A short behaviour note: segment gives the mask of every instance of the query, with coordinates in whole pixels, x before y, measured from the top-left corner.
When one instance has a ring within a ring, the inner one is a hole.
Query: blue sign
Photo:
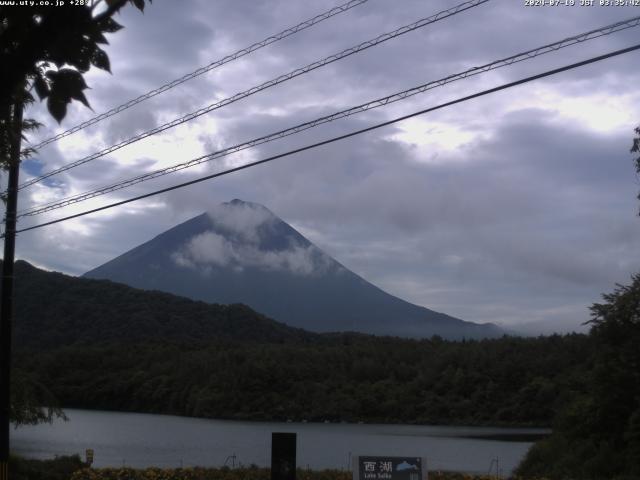
[[[383,457],[361,456],[358,459],[358,466],[359,480],[422,480],[422,462],[420,457]]]

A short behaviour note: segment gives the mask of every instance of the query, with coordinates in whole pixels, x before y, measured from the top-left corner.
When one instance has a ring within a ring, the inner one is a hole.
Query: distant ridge
[[[409,303],[385,292],[349,270],[314,245],[298,232],[262,205],[235,199],[168,230],[149,241],[86,273],[86,278],[107,279],[147,290],[159,290],[206,302],[226,304],[243,303],[264,314],[288,325],[316,332],[348,331],[405,337],[427,337],[438,335],[449,339],[494,337],[502,335],[502,330],[493,324],[477,324],[468,322]]]
[[[62,347],[110,344],[119,346],[156,341],[184,343],[191,348],[214,341],[252,343],[291,343],[316,341],[318,335],[284,325],[267,318],[244,305],[219,305],[204,303],[162,292],[144,291],[110,281],[87,279],[41,270],[24,261],[16,262],[14,342],[18,349],[44,351]]]

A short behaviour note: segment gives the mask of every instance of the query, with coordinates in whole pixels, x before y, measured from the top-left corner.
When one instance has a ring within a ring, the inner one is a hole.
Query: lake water
[[[231,465],[233,461],[229,456],[236,455],[235,464],[266,466],[270,464],[271,432],[297,432],[298,467],[347,469],[351,455],[426,456],[429,470],[453,470],[476,473],[487,473],[493,458],[497,458],[503,474],[509,475],[533,443],[521,439],[549,432],[541,429],[520,429],[391,425],[288,423],[226,421],[158,415],[79,410],[67,409],[68,422],[57,421],[53,424],[21,427],[11,432],[12,449],[15,453],[32,458],[51,458],[55,455],[80,454],[83,459],[86,448],[95,450],[94,466],[173,467],[186,466],[214,466]]]

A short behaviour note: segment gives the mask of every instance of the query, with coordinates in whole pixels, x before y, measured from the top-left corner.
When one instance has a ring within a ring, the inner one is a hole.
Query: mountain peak
[[[228,202],[225,202],[219,205],[233,207],[241,207],[256,208],[260,209],[269,210],[261,204],[242,200],[237,198],[236,198]]]
[[[410,337],[427,337],[436,334],[449,338],[473,338],[500,335],[500,330],[491,325],[480,325],[464,321],[406,302],[383,291],[347,269],[262,205],[235,199],[211,208],[208,212],[176,226],[140,246],[85,274],[89,277],[108,279],[140,288],[159,290],[211,303],[244,303],[258,311],[284,323],[314,331],[354,331]]]
[[[255,203],[234,199],[234,200],[217,205],[211,208],[206,212],[214,227],[231,234],[237,234],[250,233],[265,223],[283,222],[263,205]]]
[[[233,199],[232,201],[223,203],[216,205],[205,212],[211,222],[214,229],[221,230],[225,233],[234,236],[241,235],[255,235],[257,229],[264,228],[263,225],[271,225],[284,222],[264,206],[258,203],[249,202],[238,199]]]
[[[252,202],[248,202],[241,199],[235,198],[229,202],[225,202],[224,204],[235,205],[235,206],[240,205],[250,205],[254,206],[258,205],[262,207],[262,205],[256,204]]]
[[[178,266],[209,273],[213,270],[231,269],[236,273],[245,271],[282,272],[297,276],[323,273],[328,268],[338,268],[337,262],[333,261],[287,224],[262,205],[236,199],[230,202],[220,204],[206,212],[209,224],[194,234],[190,234],[182,238],[182,244],[175,248],[171,257]]]

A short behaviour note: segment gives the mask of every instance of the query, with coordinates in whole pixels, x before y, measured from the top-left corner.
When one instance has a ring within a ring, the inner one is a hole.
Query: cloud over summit
[[[291,237],[283,239],[275,228],[281,221],[263,206],[234,200],[220,205],[207,212],[212,222],[214,229],[197,235],[188,240],[182,248],[171,255],[176,264],[183,267],[200,269],[205,273],[212,268],[231,268],[238,273],[247,268],[275,271],[283,271],[298,275],[309,275],[321,273],[329,267],[329,261],[323,253],[311,244],[306,244]]]

